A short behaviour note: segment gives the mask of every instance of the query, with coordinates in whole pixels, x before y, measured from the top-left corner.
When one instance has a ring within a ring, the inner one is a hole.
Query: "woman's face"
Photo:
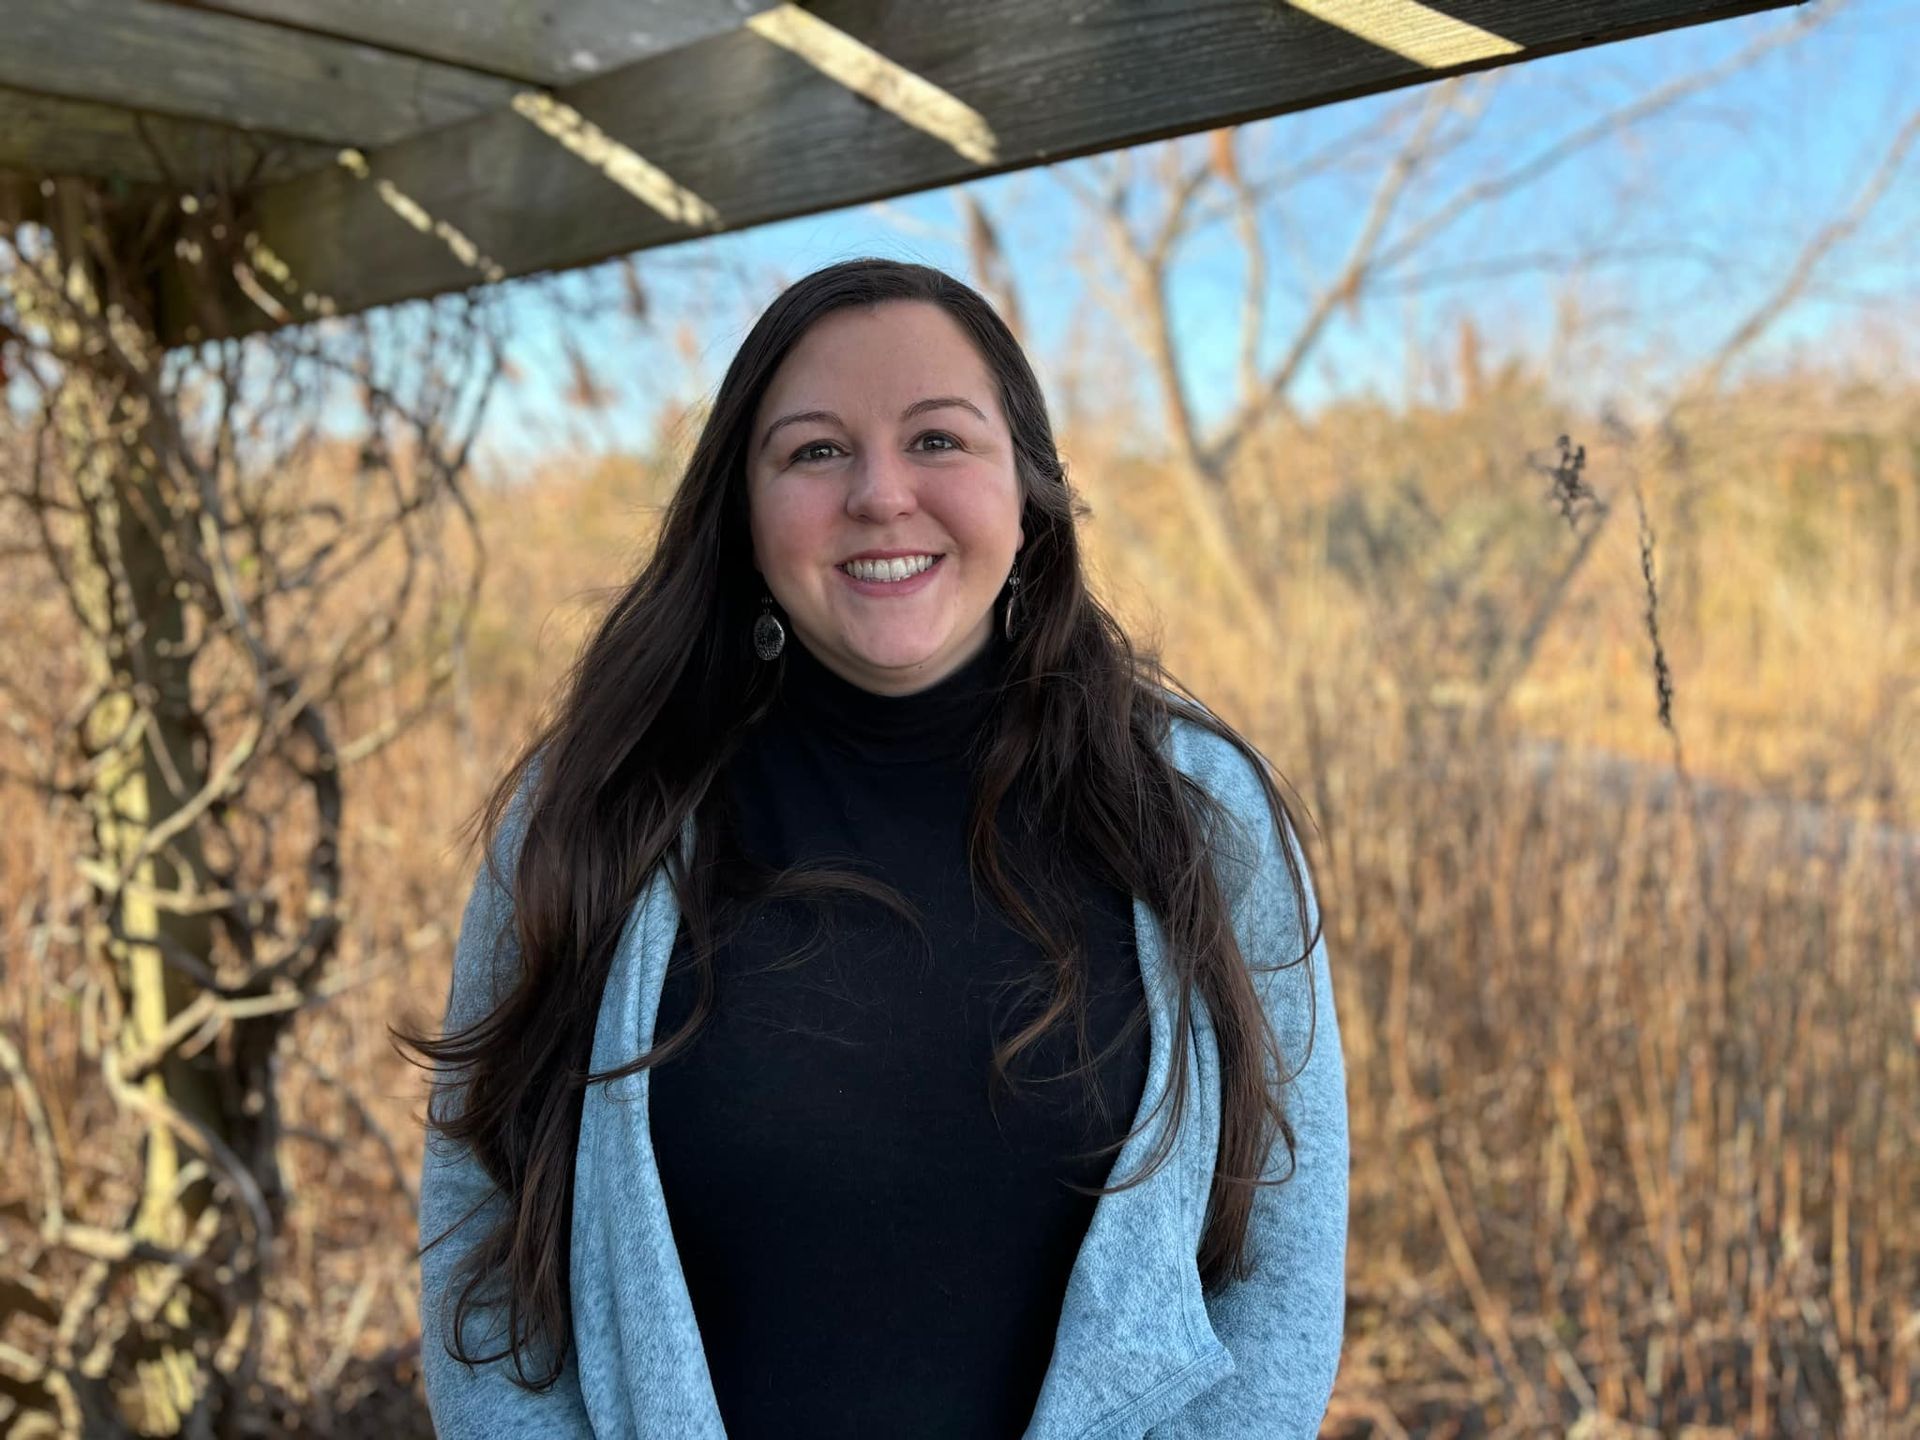
[[[936,683],[978,654],[990,638],[995,604],[1023,539],[1021,495],[1010,434],[991,373],[957,322],[937,303],[892,301],[831,312],[811,327],[777,369],[754,418],[747,465],[754,563],[803,644],[829,669],[876,694],[906,694]],[[846,562],[873,552],[909,558],[907,579],[850,573]],[[938,556],[931,568],[914,575],[926,556]]]

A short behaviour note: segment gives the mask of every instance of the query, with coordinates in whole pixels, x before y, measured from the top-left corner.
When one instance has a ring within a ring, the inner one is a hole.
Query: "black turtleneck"
[[[874,900],[837,896],[826,903],[832,928],[817,931],[818,901],[762,901],[716,955],[716,1008],[691,1047],[653,1069],[649,1119],[669,1214],[729,1440],[911,1435],[929,1440],[1013,1440],[1027,1427],[1047,1365],[1068,1276],[1097,1199],[1066,1187],[1107,1183],[1115,1157],[1068,1158],[1124,1136],[1144,1086],[1148,1048],[1129,894],[1069,859],[1089,960],[1089,1055],[1098,1056],[1107,1114],[1089,1105],[1084,1076],[1049,1081],[1081,1063],[1068,1022],[1015,1063],[1016,1092],[987,1098],[991,1048],[1036,1017],[1054,985],[1042,956],[969,881],[965,849],[970,745],[990,711],[1009,647],[997,634],[984,651],[938,683],[908,696],[879,696],[835,674],[790,636],[778,699],[723,772],[721,796],[744,857],[778,869],[804,863],[862,870],[900,889],[924,918],[926,942]],[[655,1040],[675,1032],[691,1014],[696,993],[683,924],[662,993]]]

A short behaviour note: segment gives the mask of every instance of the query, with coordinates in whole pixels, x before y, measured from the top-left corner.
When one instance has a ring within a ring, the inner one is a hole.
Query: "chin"
[[[879,669],[909,670],[930,662],[940,653],[941,643],[932,639],[903,639],[899,640],[879,640],[862,643],[852,643],[847,647],[849,652],[865,663]]]

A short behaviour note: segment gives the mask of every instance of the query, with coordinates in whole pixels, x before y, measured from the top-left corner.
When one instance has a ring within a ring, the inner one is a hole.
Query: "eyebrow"
[[[963,397],[955,396],[941,396],[918,400],[906,408],[900,416],[902,422],[932,410],[953,407],[965,409],[984,422],[987,418],[979,407]],[[784,426],[797,423],[826,422],[845,428],[844,421],[834,412],[823,410],[809,410],[787,414],[773,421],[764,434],[759,448],[763,451],[771,441],[775,432]]]

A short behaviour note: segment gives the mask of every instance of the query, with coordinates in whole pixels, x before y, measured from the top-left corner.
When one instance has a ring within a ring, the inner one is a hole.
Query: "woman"
[[[558,710],[487,802],[487,856],[462,920],[443,1038],[406,1037],[441,1068],[421,1186],[423,1370],[440,1435],[747,1437],[1281,1437],[1316,1433],[1337,1368],[1344,1302],[1347,1145],[1344,1073],[1317,909],[1290,817],[1257,752],[1197,702],[1174,694],[1086,589],[1071,495],[1034,374],[1006,326],[973,289],[924,266],[859,259],[806,276],[764,312],[729,367],[651,558],[584,648]]]

